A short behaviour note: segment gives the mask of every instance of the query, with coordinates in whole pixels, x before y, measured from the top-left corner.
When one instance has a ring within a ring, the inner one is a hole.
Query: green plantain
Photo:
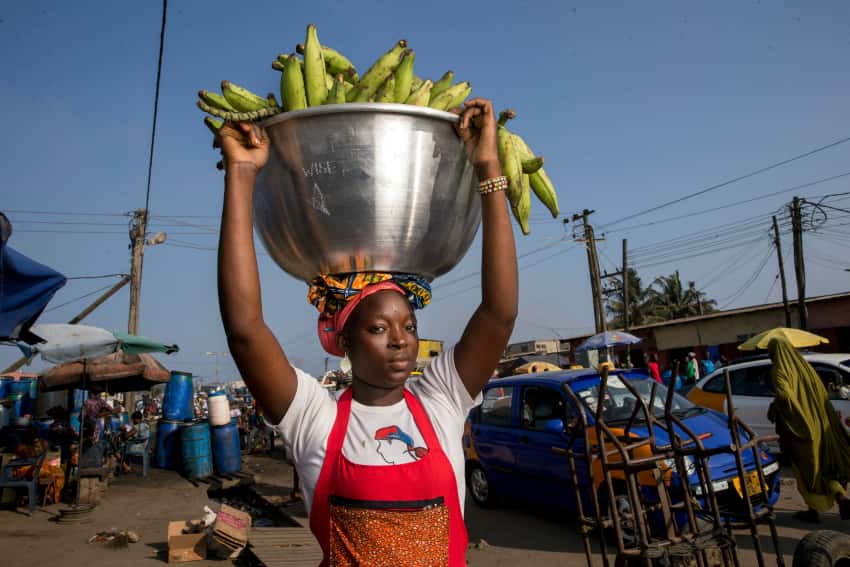
[[[531,187],[540,201],[547,207],[554,218],[557,218],[560,212],[558,203],[557,194],[552,183],[544,169],[541,168],[534,173],[529,175]]]
[[[211,107],[226,111],[233,112],[237,111],[227,100],[225,97],[217,93],[205,90],[201,90],[198,94],[199,98],[205,103]]]
[[[522,176],[521,165],[516,154],[510,132],[503,128],[498,128],[498,143],[499,157],[503,172],[508,180],[508,197],[512,207],[516,207],[520,200],[522,184],[521,177]]]
[[[307,107],[307,103],[304,80],[301,69],[301,63],[294,54],[286,60],[284,72],[281,77],[280,87],[283,109],[287,111],[303,109]]]
[[[338,74],[334,80],[334,84],[330,90],[327,98],[324,104],[342,104],[346,102],[345,95],[345,82],[342,74]]]
[[[415,58],[415,52],[411,49],[406,49],[403,53],[402,57],[394,75],[394,91],[393,102],[402,103],[407,99],[410,94],[414,75],[413,70]]]
[[[353,84],[358,82],[359,78],[355,67],[346,57],[334,49],[326,45],[322,45],[321,47],[327,73],[334,77],[341,73],[346,81]],[[296,52],[303,55],[305,51],[305,46],[299,43],[296,47]]]
[[[412,79],[411,86],[411,92],[415,90],[422,84],[423,80],[422,78],[414,74]]]
[[[404,102],[408,104],[420,106],[427,106],[430,98],[430,92],[433,85],[432,80],[425,80],[416,90],[412,92]]]
[[[457,106],[467,98],[471,92],[471,86],[469,82],[463,82],[450,87],[435,97],[433,94],[433,87],[429,107],[442,110],[448,110]]]
[[[391,74],[379,88],[374,97],[374,102],[380,103],[395,102],[394,94],[395,92],[395,77]]]
[[[328,94],[328,89],[326,81],[326,70],[321,45],[318,38],[316,26],[313,24],[308,24],[304,49],[304,80],[307,99],[309,106],[318,106],[325,102]]]
[[[395,70],[398,65],[402,54],[407,45],[406,40],[401,39],[394,46],[377,60],[363,76],[356,88],[349,93],[347,100],[361,102],[368,101],[374,94],[380,86]]]
[[[226,80],[221,83],[222,93],[229,103],[239,112],[250,112],[259,110],[270,106],[268,100],[240,86]]]
[[[543,166],[544,160],[543,156],[536,156],[531,158],[524,158],[522,161],[522,172],[529,175],[535,173]]]
[[[217,135],[219,130],[222,126],[224,121],[213,118],[209,116],[204,116],[204,123],[214,135]]]
[[[440,95],[440,94],[451,86],[454,78],[454,73],[450,70],[443,74],[443,76],[433,85],[431,93],[432,99]]]

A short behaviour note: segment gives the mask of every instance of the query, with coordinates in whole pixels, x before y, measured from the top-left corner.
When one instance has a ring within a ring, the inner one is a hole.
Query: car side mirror
[[[549,419],[542,422],[544,432],[558,434],[563,434],[565,431],[564,421],[558,417],[554,419]]]

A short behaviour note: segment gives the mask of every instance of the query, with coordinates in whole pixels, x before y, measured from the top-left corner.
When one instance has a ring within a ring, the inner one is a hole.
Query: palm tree
[[[696,289],[695,282],[689,282],[687,287],[683,286],[678,271],[668,276],[658,276],[647,291],[646,300],[646,306],[648,322],[659,322],[699,315],[716,311],[716,301],[707,298],[705,293]]]
[[[638,326],[647,323],[647,314],[645,308],[647,289],[642,286],[642,282],[635,268],[628,268],[629,298],[629,326]],[[620,279],[618,288],[608,291],[606,301],[606,310],[610,318],[608,326],[612,328],[624,328],[624,300],[622,282]]]

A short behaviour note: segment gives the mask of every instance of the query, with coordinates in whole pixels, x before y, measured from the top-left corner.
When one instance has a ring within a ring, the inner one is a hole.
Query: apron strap
[[[416,425],[423,437],[425,443],[429,450],[440,447],[439,442],[430,420],[420,401],[411,393],[405,388],[404,395],[408,407],[414,419]]]
[[[329,435],[327,447],[327,455],[335,457],[341,450],[344,443],[350,416],[351,404],[353,398],[352,393],[352,389],[348,388],[340,397],[337,403],[337,416],[332,429]]]

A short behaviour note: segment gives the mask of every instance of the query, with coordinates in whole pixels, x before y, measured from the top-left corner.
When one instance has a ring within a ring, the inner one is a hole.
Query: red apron
[[[336,419],[328,439],[327,452],[315,490],[310,515],[310,527],[324,551],[323,566],[351,565],[388,566],[464,566],[468,538],[459,503],[457,483],[450,461],[442,449],[429,419],[420,402],[406,389],[403,396],[428,449],[427,453],[417,461],[398,465],[363,465],[350,462],[342,452],[351,409],[352,393],[350,388],[339,398]]]

